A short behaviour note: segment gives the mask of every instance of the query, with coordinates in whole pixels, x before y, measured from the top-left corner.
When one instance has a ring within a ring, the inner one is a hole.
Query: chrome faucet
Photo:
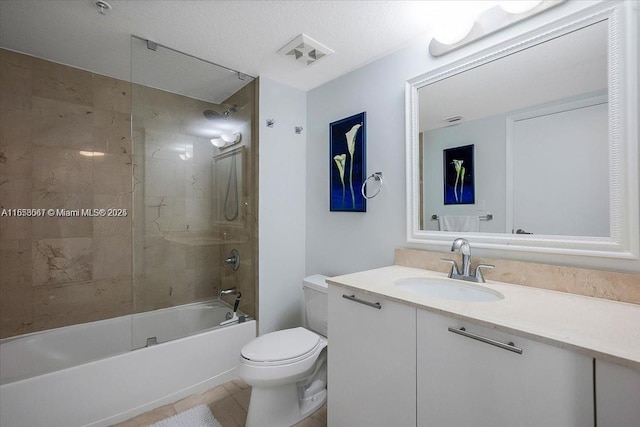
[[[235,286],[231,288],[225,290],[221,290],[219,293],[219,297],[221,297],[225,295],[233,294],[235,295],[240,294],[240,293]]]
[[[448,277],[450,278],[481,283],[486,282],[481,272],[481,268],[494,268],[494,265],[482,264],[477,264],[474,274],[470,274],[471,266],[471,251],[469,242],[463,238],[458,238],[454,240],[451,248],[451,252],[460,252],[462,255],[462,272],[459,271],[458,266],[455,260],[447,259],[442,259],[442,261],[452,263],[452,268]]]
[[[466,239],[462,238],[458,238],[454,240],[451,248],[451,252],[460,252],[462,255],[462,276],[469,276],[471,256],[470,244]]]
[[[236,286],[228,289],[219,291],[219,298],[221,298],[225,295],[229,295],[231,294],[236,295],[233,308],[233,313],[229,312],[227,313],[226,320],[220,323],[220,327],[226,325],[236,322],[244,322],[246,317],[244,315],[239,318],[237,314],[238,309],[242,296],[241,292],[237,290]]]
[[[239,269],[240,261],[240,256],[237,250],[236,249],[232,249],[228,256],[224,261],[225,266],[229,266],[232,270],[236,271]]]

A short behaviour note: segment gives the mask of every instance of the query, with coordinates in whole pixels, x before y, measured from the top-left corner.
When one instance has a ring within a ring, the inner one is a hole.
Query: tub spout
[[[220,291],[220,297],[224,296],[222,295],[235,294],[236,296],[233,308],[233,313],[227,313],[228,319],[220,323],[220,327],[226,325],[236,322],[240,323],[245,320],[243,315],[242,320],[238,317],[237,313],[238,309],[242,296],[241,292],[235,288],[231,288],[226,290]]]
[[[219,297],[221,297],[225,295],[234,294],[239,294],[239,292],[236,287],[233,287],[228,289],[220,291],[219,293]]]

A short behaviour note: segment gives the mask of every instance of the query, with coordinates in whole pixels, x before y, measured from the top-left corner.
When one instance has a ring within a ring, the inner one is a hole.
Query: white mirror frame
[[[407,81],[405,90],[406,102],[407,215],[407,243],[418,246],[449,246],[455,237],[466,237],[474,248],[482,248],[491,256],[611,270],[640,272],[640,236],[638,155],[638,2],[608,2],[604,1],[581,11],[523,35]],[[419,189],[419,118],[418,89],[428,85],[586,26],[604,19],[608,20],[609,122],[610,186],[610,237],[592,237],[537,235],[527,236],[499,233],[468,233],[419,230],[421,197]]]

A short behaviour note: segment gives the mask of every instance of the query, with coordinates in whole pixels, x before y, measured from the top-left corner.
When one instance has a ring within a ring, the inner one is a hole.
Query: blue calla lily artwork
[[[366,176],[366,111],[335,122],[330,123],[330,211],[366,212],[366,200],[361,193],[361,188]]]
[[[459,204],[475,204],[474,167],[474,144],[443,150],[444,192],[444,205]]]

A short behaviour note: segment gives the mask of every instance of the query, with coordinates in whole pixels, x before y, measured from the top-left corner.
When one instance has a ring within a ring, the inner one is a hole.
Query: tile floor
[[[163,406],[142,414],[122,423],[117,424],[113,427],[145,427],[201,404],[207,405],[216,419],[225,427],[244,427],[250,398],[251,388],[240,379],[236,379],[199,394],[194,394],[174,403]],[[326,404],[309,417],[294,426],[296,427],[327,427],[327,412]]]

